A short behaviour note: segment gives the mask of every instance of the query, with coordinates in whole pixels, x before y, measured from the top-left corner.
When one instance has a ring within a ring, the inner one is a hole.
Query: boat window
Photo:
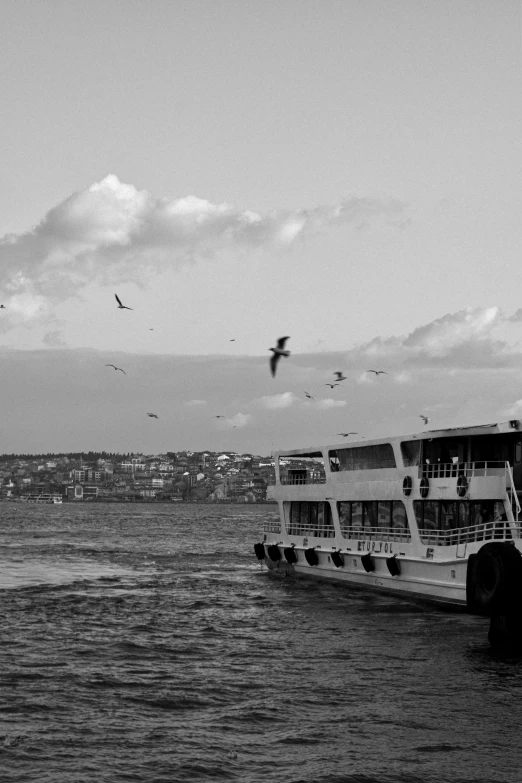
[[[378,524],[377,507],[377,501],[366,501],[364,504],[364,527],[377,528]]]
[[[334,537],[335,533],[329,504],[322,502],[291,502],[290,517],[290,523],[287,531],[289,535],[299,535],[317,537]]]
[[[408,530],[407,515],[406,509],[402,501],[393,501],[392,527],[395,529]]]
[[[352,508],[351,512],[352,516],[352,529],[362,529],[363,525],[363,506],[362,502],[358,501],[354,501],[352,504]]]
[[[416,466],[420,465],[421,459],[422,443],[421,439],[412,441],[401,442],[401,450],[404,466],[407,467]]]
[[[391,527],[391,501],[378,501],[378,528],[387,528]]]
[[[515,461],[516,463],[520,463],[522,459],[522,443],[521,441],[517,441],[515,447]]]
[[[424,501],[423,526],[425,530],[439,530],[439,513],[440,507],[438,501]]]
[[[340,501],[338,505],[338,509],[341,533],[344,538],[374,538],[386,541],[396,540],[401,541],[409,541],[411,537],[407,520],[406,509],[402,501]]]
[[[456,503],[453,501],[441,501],[440,518],[440,530],[449,530],[457,527]]]
[[[458,502],[458,528],[464,528],[470,526],[470,503],[466,501]]]
[[[423,528],[423,501],[419,500],[414,500],[413,505],[416,521],[419,530]]]
[[[390,443],[384,443],[371,446],[356,447],[343,449],[339,449],[329,454],[331,460],[334,457],[339,460],[339,471],[353,471],[373,469],[378,469],[395,468],[396,464],[392,446]]]
[[[348,501],[343,501],[338,503],[338,510],[340,527],[341,531],[341,535],[346,538],[350,537],[351,521],[351,503]]]

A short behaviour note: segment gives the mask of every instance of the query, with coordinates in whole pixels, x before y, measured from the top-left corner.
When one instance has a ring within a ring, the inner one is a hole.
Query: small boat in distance
[[[502,636],[507,627],[522,639],[522,542],[519,518],[522,489],[522,433],[519,419],[509,422],[422,432],[418,434],[275,452],[275,479],[266,496],[278,502],[280,521],[265,524],[263,541],[255,544],[255,554],[271,573],[333,580],[355,587],[435,602],[441,605],[458,607],[497,619],[491,625],[489,638]]]
[[[26,503],[51,504],[62,504],[62,496],[58,494],[44,493],[40,494],[36,494],[28,495],[26,499]]]

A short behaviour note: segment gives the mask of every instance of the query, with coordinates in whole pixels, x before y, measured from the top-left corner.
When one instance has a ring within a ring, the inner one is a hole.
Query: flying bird
[[[339,382],[340,382],[346,379],[348,377],[343,375],[342,371],[335,371],[334,374],[336,377],[336,381]]]
[[[359,433],[357,432],[348,432],[346,433],[336,433],[339,435],[343,437],[347,437],[353,434],[354,435]]]
[[[118,308],[121,309],[127,309],[132,310],[134,309],[123,305],[117,294],[115,294],[115,297],[118,304]]]
[[[429,417],[422,415],[418,416],[423,420],[425,426],[426,425],[427,425],[429,421]]]
[[[152,413],[147,413],[147,416],[158,419],[159,418],[156,414]]]
[[[120,371],[124,374],[126,375],[126,372],[121,368],[114,366],[116,365],[110,364],[106,364],[105,366],[113,367],[114,369]]]
[[[371,370],[367,370],[366,373],[375,373],[376,375],[377,376],[381,374],[388,374],[387,372],[383,371]]]
[[[223,415],[216,415],[211,418],[218,418],[216,419],[223,418],[225,417]]]
[[[290,339],[289,336],[285,336],[278,339],[277,344],[275,348],[268,349],[273,352],[273,356],[271,357],[269,362],[271,371],[272,377],[275,377],[276,373],[277,365],[281,356],[289,357],[290,351],[284,349],[286,341]]]
[[[235,341],[235,338],[233,338],[228,341]]]
[[[311,396],[308,392],[304,391],[305,396],[309,399],[315,402],[315,400],[312,395]]]
[[[1,304],[0,307],[0,309],[6,309],[4,304]]]

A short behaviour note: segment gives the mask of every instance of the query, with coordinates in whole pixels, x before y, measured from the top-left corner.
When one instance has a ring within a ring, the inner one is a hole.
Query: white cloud
[[[347,402],[343,400],[335,400],[331,398],[326,398],[317,401],[317,408],[325,410],[339,407],[343,407],[347,405]]]
[[[519,399],[512,404],[500,410],[499,414],[503,416],[518,416],[522,415],[522,399]]]
[[[242,428],[246,427],[250,422],[252,418],[251,414],[246,414],[239,412],[233,416],[229,418],[221,419],[218,420],[218,425],[220,428],[229,429],[234,428],[232,427]]]
[[[203,406],[207,405],[207,404],[206,400],[197,399],[194,399],[187,401],[183,404],[188,407],[196,407]]]
[[[395,221],[404,211],[403,205],[394,200],[353,198],[332,206],[320,206],[313,209],[259,214],[250,210],[240,210],[226,203],[215,204],[191,195],[177,199],[155,198],[147,191],[122,182],[112,174],[82,191],[74,193],[50,210],[34,229],[22,234],[5,236],[0,241],[1,290],[15,302],[17,295],[33,295],[57,302],[75,295],[86,284],[145,283],[151,276],[170,266],[180,266],[201,257],[210,257],[225,249],[291,244],[298,236],[319,231],[336,224],[351,223],[381,215]]]
[[[280,394],[270,395],[259,398],[254,402],[264,408],[273,410],[276,409],[283,409],[291,407],[298,402],[298,398],[291,392],[285,392]]]

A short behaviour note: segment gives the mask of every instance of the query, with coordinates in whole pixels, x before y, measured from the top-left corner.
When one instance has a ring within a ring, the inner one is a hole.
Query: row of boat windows
[[[474,501],[414,500],[413,505],[416,519],[419,530],[427,530],[444,531],[459,528],[466,528],[494,521],[503,521],[507,520],[503,502],[499,500]]]
[[[402,540],[409,540],[409,531],[405,506],[402,501],[342,501],[337,504],[341,533],[344,538],[358,537],[381,533],[387,536],[395,534],[399,535]],[[321,502],[291,502],[288,529],[288,535],[306,535],[320,537],[335,537],[335,531],[329,503]]]
[[[396,468],[396,461],[391,443],[376,444],[376,445],[333,450],[329,452],[330,468],[333,471],[354,471],[372,469]]]

